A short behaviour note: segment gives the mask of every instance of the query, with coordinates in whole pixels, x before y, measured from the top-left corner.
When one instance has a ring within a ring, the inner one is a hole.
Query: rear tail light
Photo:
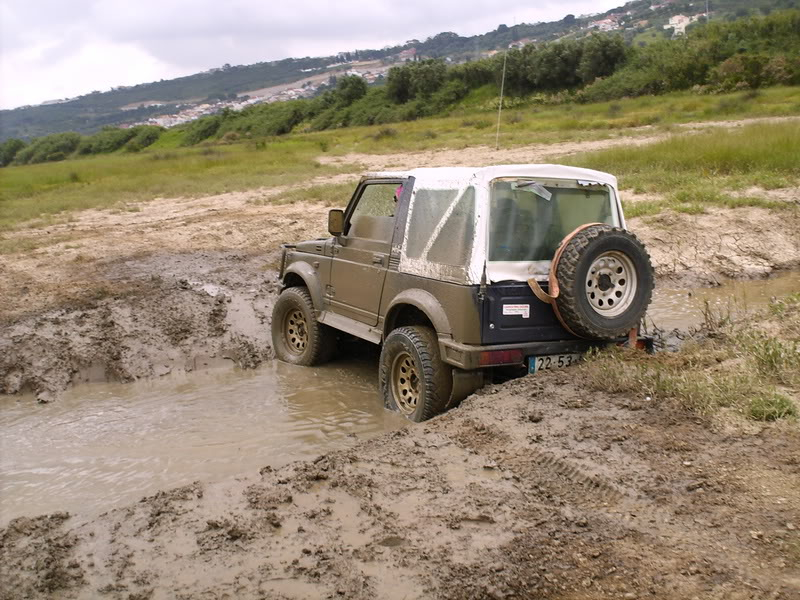
[[[523,351],[518,349],[509,350],[484,351],[480,353],[479,363],[481,367],[502,365],[511,364],[521,364],[523,361]]]

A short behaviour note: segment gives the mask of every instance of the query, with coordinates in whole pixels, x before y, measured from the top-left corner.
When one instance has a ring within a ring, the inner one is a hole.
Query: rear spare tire
[[[578,336],[591,339],[614,339],[626,335],[631,329],[638,327],[650,303],[654,284],[654,273],[650,258],[645,248],[635,235],[623,229],[599,224],[581,230],[570,239],[562,252],[556,268],[556,275],[560,292],[554,303],[564,324]]]

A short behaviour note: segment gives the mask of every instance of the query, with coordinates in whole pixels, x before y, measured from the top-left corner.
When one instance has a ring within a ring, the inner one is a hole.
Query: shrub
[[[183,145],[194,145],[216,134],[221,124],[221,117],[217,115],[204,117],[192,122],[188,125],[184,139]]]
[[[83,155],[106,153],[113,152],[123,147],[137,133],[135,129],[123,129],[111,127],[107,127],[95,134],[82,138],[77,149],[77,153]]]
[[[762,73],[762,81],[763,85],[795,85],[800,84],[800,58],[796,57],[788,57],[785,55],[778,55],[772,57],[763,68]]]
[[[0,145],[0,168],[11,164],[18,152],[26,146],[25,142],[19,139],[13,138],[7,140]]]
[[[73,132],[66,132],[51,135],[44,137],[35,139],[31,144],[17,152],[14,161],[15,164],[30,164],[62,160],[75,152],[81,140],[80,134]]]
[[[382,127],[374,134],[370,136],[375,140],[378,141],[389,138],[395,138],[398,134],[397,130],[393,128],[387,127]]]
[[[129,152],[137,152],[149,146],[157,141],[165,129],[159,126],[145,125],[144,126],[134,127],[135,135],[125,144],[124,149]]]

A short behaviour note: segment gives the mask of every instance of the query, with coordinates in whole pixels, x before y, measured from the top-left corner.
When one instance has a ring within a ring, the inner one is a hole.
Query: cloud
[[[144,82],[186,75],[227,63],[242,64],[292,57],[328,55],[341,51],[397,45],[409,39],[422,39],[446,30],[469,36],[495,29],[500,24],[557,20],[569,12],[576,14],[612,8],[623,0],[588,1],[584,0],[545,1],[515,0],[406,0],[403,4],[392,0],[356,0],[335,3],[318,0],[294,0],[287,2],[267,2],[252,0],[80,0],[7,0],[0,8],[0,36],[2,40],[0,105],[4,108]]]

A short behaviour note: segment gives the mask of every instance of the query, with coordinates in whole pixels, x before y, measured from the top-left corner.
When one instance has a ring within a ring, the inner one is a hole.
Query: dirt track
[[[200,483],[156,495],[87,523],[63,514],[14,521],[1,533],[4,598],[257,598],[614,598],[790,599],[800,594],[800,437],[796,427],[755,427],[750,431],[715,429],[678,411],[638,398],[592,392],[581,383],[580,372],[573,370],[491,387],[445,416],[317,459],[219,484]]]

